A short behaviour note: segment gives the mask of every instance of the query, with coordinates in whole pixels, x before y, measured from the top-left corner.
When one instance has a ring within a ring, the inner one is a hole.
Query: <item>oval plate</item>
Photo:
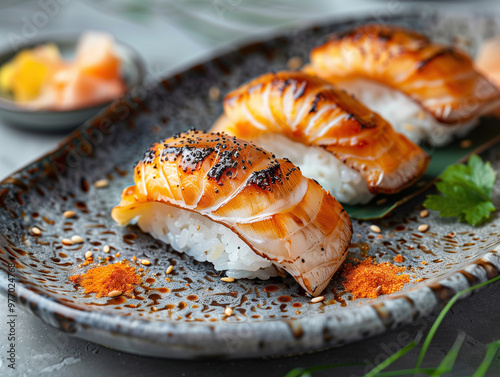
[[[289,58],[297,56],[306,61],[310,48],[323,42],[328,33],[368,21],[357,19],[296,31],[263,43],[256,43],[223,55],[149,87],[138,87],[69,137],[60,148],[9,177],[0,184],[0,288],[4,294],[8,293],[9,266],[17,280],[16,287],[17,302],[48,324],[79,337],[128,352],[153,356],[177,358],[215,357],[251,357],[289,354],[321,349],[365,338],[412,321],[436,309],[457,291],[498,275],[500,262],[495,249],[499,243],[500,217],[495,213],[491,222],[478,228],[432,215],[422,220],[418,215],[423,197],[414,198],[388,217],[376,222],[383,230],[379,235],[370,231],[368,222],[354,221],[354,237],[348,258],[372,255],[379,261],[392,261],[395,255],[402,254],[412,280],[401,292],[373,300],[364,299],[350,300],[348,294],[341,295],[342,285],[338,274],[326,290],[325,302],[312,304],[292,278],[276,278],[268,281],[244,280],[224,284],[210,264],[198,263],[144,234],[136,227],[119,228],[110,218],[110,209],[119,202],[121,189],[132,182],[132,167],[149,145],[190,127],[207,129],[221,112],[221,100],[208,97],[210,87],[218,87],[222,95],[251,77],[273,69],[284,69]],[[93,265],[79,267],[87,250],[93,250],[94,261],[146,258],[151,261],[135,299],[120,297],[95,299],[68,281],[69,276],[82,272]],[[498,31],[498,26],[492,19],[427,15],[393,16],[393,22],[425,31],[441,40],[450,42],[456,34],[468,39],[473,49],[481,39]],[[486,155],[498,172],[500,166],[500,152],[491,149]],[[61,240],[78,234],[86,240],[83,244],[64,246]],[[92,183],[105,177],[111,182],[106,188],[95,188]],[[417,226],[425,221],[431,228],[425,235],[417,231]],[[67,210],[76,210],[76,218],[65,219],[62,214]],[[43,230],[40,237],[29,233],[34,225]],[[171,264],[175,266],[168,282],[164,270]],[[235,313],[229,318],[224,315],[226,305]],[[104,244],[113,247],[109,254],[103,252]],[[500,191],[494,193],[496,204],[500,204]]]

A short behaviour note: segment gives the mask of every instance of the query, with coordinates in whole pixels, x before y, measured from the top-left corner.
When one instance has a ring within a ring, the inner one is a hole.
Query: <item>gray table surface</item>
[[[435,317],[421,319],[414,324],[362,342],[311,354],[290,357],[253,360],[189,361],[155,359],[122,353],[65,334],[46,325],[30,314],[17,310],[17,370],[7,368],[7,322],[0,320],[0,375],[25,376],[154,376],[159,375],[180,376],[284,376],[291,368],[333,363],[364,363],[368,364],[314,373],[314,376],[359,376],[416,337],[419,332],[427,333]],[[167,9],[148,16],[146,20],[133,20],[115,12],[113,8],[104,10],[91,0],[79,2],[68,0],[22,1],[3,0],[0,4],[0,44],[7,44],[13,33],[21,34],[27,19],[44,9],[43,4],[54,4],[46,25],[37,29],[37,37],[54,33],[76,33],[89,29],[107,30],[136,48],[145,59],[149,77],[156,77],[166,75],[208,55],[216,48],[225,45],[237,44],[242,37],[263,34],[277,28],[269,25],[247,25],[234,32],[211,38],[195,35],[181,23],[172,20]],[[485,353],[485,344],[500,338],[499,314],[500,291],[497,284],[478,292],[466,300],[457,303],[442,324],[428,352],[425,365],[436,366],[461,332],[465,334],[465,341],[452,376],[470,375],[480,363]],[[16,129],[0,122],[0,177],[4,177],[55,147],[66,134],[62,133],[45,134]],[[298,23],[357,14],[371,15],[375,17],[390,5],[380,1],[343,1],[313,0],[302,5],[294,1],[287,19],[280,18],[279,27],[286,28]],[[235,23],[231,16],[223,16],[229,10],[235,17],[247,7],[245,0],[209,1],[204,14],[221,25]],[[435,7],[457,11],[478,10],[500,12],[500,1],[471,2],[462,1],[457,4],[450,2],[435,4],[418,1],[418,7]],[[414,367],[421,346],[417,347],[394,365],[397,370]],[[500,354],[496,359],[488,375],[500,376]],[[0,318],[6,318],[7,300],[0,295]],[[165,48],[161,50],[156,47],[159,40]],[[274,3],[267,2],[271,15]],[[13,153],[22,148],[23,153]],[[181,0],[173,0],[174,5]]]

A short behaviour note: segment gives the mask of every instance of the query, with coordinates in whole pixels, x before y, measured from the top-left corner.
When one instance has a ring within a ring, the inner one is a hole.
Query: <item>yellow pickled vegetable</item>
[[[37,97],[48,70],[45,63],[35,58],[31,52],[23,50],[15,60],[15,68],[11,82],[12,84],[12,90],[15,100],[21,102],[27,102]]]
[[[11,91],[12,85],[12,78],[15,71],[15,66],[13,62],[8,62],[3,65],[0,69],[0,90],[3,92],[7,93]]]
[[[44,83],[50,79],[49,75],[54,71],[56,65],[59,65],[60,57],[59,51],[56,45],[52,44],[46,44],[30,50],[23,50],[14,57],[15,58],[1,67],[0,74],[0,89],[4,92],[11,93],[15,101],[20,102],[28,102],[37,98]]]

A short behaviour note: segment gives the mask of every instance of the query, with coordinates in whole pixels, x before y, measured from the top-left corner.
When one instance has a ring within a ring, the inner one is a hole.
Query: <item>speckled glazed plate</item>
[[[336,275],[325,292],[327,298],[321,303],[312,304],[292,278],[275,278],[268,281],[243,280],[225,284],[211,265],[197,262],[176,252],[132,226],[120,229],[110,218],[110,209],[118,203],[122,188],[132,182],[131,168],[151,143],[193,126],[206,130],[221,112],[221,101],[208,95],[210,88],[218,87],[222,95],[249,78],[270,70],[284,68],[291,57],[306,59],[310,48],[324,41],[328,33],[368,21],[364,19],[337,22],[318,27],[295,31],[263,43],[257,43],[223,55],[149,87],[138,88],[70,136],[58,149],[4,180],[0,185],[0,290],[6,295],[8,263],[15,265],[17,302],[48,324],[79,337],[118,349],[143,355],[177,358],[270,356],[311,351],[362,339],[408,323],[438,308],[457,291],[499,274],[500,262],[496,249],[500,239],[500,216],[497,212],[488,224],[477,228],[432,214],[424,219],[418,217],[424,196],[416,197],[376,224],[382,229],[380,235],[370,231],[370,222],[354,221],[354,237],[348,257],[373,256],[379,261],[392,261],[395,255],[402,254],[405,259],[402,265],[413,268],[411,282],[400,292],[373,300],[366,299],[350,300],[348,294],[341,295],[342,283]],[[152,261],[134,300],[122,297],[97,299],[92,295],[87,295],[68,281],[68,277],[91,266],[79,268],[86,250],[93,250],[95,260],[120,252],[114,261],[134,256]],[[439,40],[451,42],[457,35],[473,51],[480,40],[500,32],[500,24],[492,18],[433,15],[394,15],[390,21],[428,32]],[[500,170],[500,149],[491,149],[482,156],[491,161],[495,169]],[[64,246],[61,239],[80,234],[85,240],[83,244]],[[111,185],[96,189],[92,183],[106,177]],[[175,266],[170,283],[165,280],[165,268],[171,264]],[[426,234],[418,232],[417,226],[424,222],[431,226]],[[65,210],[76,210],[77,217],[66,219],[62,215]],[[34,225],[43,230],[40,237],[29,233]],[[496,205],[500,205],[500,186],[493,192]],[[233,308],[233,315],[227,318],[223,312],[226,306]],[[113,251],[106,255],[102,249],[107,243]]]

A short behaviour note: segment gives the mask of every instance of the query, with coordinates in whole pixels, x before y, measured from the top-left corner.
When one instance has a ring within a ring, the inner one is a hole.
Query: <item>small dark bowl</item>
[[[61,111],[53,110],[41,110],[31,109],[19,105],[15,102],[4,95],[0,94],[0,119],[8,124],[28,129],[42,131],[49,131],[66,130],[80,126],[84,122],[109,105],[112,101],[107,101],[100,104],[78,109]],[[122,61],[121,74],[126,84],[128,90],[143,83],[145,73],[144,64],[138,53],[130,46],[122,42],[115,40],[115,46],[116,52]],[[64,58],[69,58],[73,57],[79,40],[79,36],[72,37],[56,37],[33,41],[27,44],[22,46],[22,48],[32,48],[39,45],[47,43],[55,43],[60,50],[61,54]],[[7,46],[0,50],[0,66],[13,58],[18,53],[11,46]]]

